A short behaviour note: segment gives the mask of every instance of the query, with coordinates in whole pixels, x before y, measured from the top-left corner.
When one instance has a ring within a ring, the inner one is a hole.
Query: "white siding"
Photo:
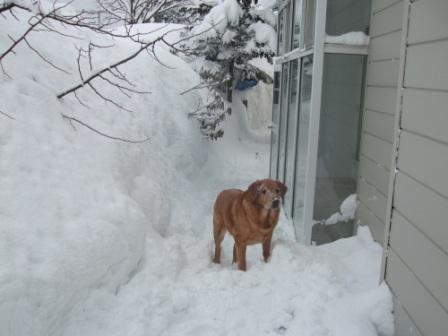
[[[394,117],[396,108],[398,77],[400,62],[400,43],[402,36],[402,29],[403,1],[391,0],[373,0],[372,5],[369,53],[367,71],[367,79],[362,130],[360,163],[359,167],[358,192],[360,202],[357,213],[357,219],[361,225],[368,225],[377,241],[382,242],[383,240],[386,215],[386,209],[392,151]]]
[[[378,71],[369,82],[390,87],[395,75],[398,88],[391,88],[398,97],[396,107],[398,130],[389,138],[392,114],[388,114],[393,94],[389,92],[385,102],[374,103],[372,97],[367,99],[363,131],[376,139],[376,144],[363,144],[369,158],[373,155],[376,162],[361,163],[360,181],[367,181],[360,184],[358,190],[362,204],[357,216],[374,230],[378,225],[373,218],[383,221],[387,229],[385,243],[386,249],[385,278],[394,295],[396,335],[444,336],[448,335],[448,19],[448,0],[435,0],[403,1],[404,6],[384,1],[373,1],[373,16],[381,15],[379,22],[372,30],[373,40],[371,47],[385,50],[371,50],[372,57],[378,59],[370,69]],[[382,166],[386,157],[385,150],[379,151],[380,138],[383,146],[396,138],[397,147],[395,164],[389,170],[394,178],[386,193],[386,214],[383,220],[380,202],[372,202],[373,188],[384,191],[385,178],[375,163]],[[387,22],[393,15],[397,21],[403,16],[397,13],[399,5],[403,13],[410,13],[402,31],[406,38],[401,46],[406,49],[402,59],[395,59],[397,52],[395,44],[399,38],[384,30],[396,27],[394,22]],[[399,64],[403,72],[402,80],[390,63],[386,67],[388,57]],[[379,90],[372,95],[378,100],[382,97]],[[370,105],[372,110],[377,110],[378,114],[372,114],[369,110]]]

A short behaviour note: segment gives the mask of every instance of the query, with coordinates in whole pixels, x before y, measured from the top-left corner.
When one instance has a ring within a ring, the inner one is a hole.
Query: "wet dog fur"
[[[221,249],[221,244],[227,231],[234,237],[233,262],[238,262],[238,270],[246,271],[246,249],[248,245],[262,243],[263,257],[266,263],[270,255],[271,241],[273,232],[278,222],[282,200],[288,188],[281,182],[269,179],[254,181],[246,191],[235,189],[224,190],[218,196],[214,204],[213,223],[213,230],[215,245],[214,263],[220,263]]]

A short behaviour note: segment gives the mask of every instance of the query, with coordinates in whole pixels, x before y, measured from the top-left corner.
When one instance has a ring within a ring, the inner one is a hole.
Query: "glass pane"
[[[304,37],[304,44],[306,48],[311,47],[314,43],[314,27],[315,23],[316,5],[316,0],[306,0],[305,7],[305,16]]]
[[[292,50],[300,47],[301,24],[302,18],[302,0],[297,0],[295,1],[294,2],[294,7],[293,28],[293,33]]]
[[[290,76],[291,80],[290,82],[289,105],[287,128],[286,154],[285,173],[285,182],[290,192],[287,193],[285,197],[285,203],[284,208],[288,216],[292,216],[292,205],[294,185],[294,172],[296,145],[297,126],[298,116],[297,101],[298,103],[298,80],[299,60],[297,59],[290,62]]]
[[[283,14],[285,10],[281,10],[278,17],[278,35],[277,54],[279,55],[283,54],[284,50],[284,29],[285,23]]]
[[[284,181],[285,155],[286,134],[288,115],[288,97],[289,69],[289,63],[284,63],[282,67],[282,76],[281,99],[280,113],[279,132],[279,147],[278,172],[277,177],[279,181]]]
[[[314,210],[313,220],[324,224],[331,224],[335,221],[334,225],[313,225],[312,239],[319,244],[352,235],[353,221],[344,221],[343,217],[338,215],[342,202],[350,195],[356,193],[356,187],[359,161],[358,152],[359,145],[363,90],[366,56],[359,55],[325,54],[324,59],[322,102],[320,122]],[[328,220],[331,216],[333,220]]]
[[[297,137],[296,154],[296,167],[295,182],[293,205],[293,221],[298,239],[304,239],[304,223],[303,219],[304,201],[304,196],[306,177],[306,165],[308,144],[310,113],[311,92],[313,60],[312,56],[307,56],[302,58],[301,67],[300,103],[299,106],[299,121]]]
[[[272,116],[271,139],[270,167],[270,178],[277,179],[277,172],[278,148],[278,136],[279,114],[279,99],[280,83],[280,79],[281,75],[279,71],[275,71],[274,74],[274,86],[273,101]]]
[[[327,7],[326,28],[327,35],[337,36],[354,31],[360,31],[367,34],[368,30],[370,14],[370,0],[359,0],[355,1],[339,0],[328,1]]]
[[[282,53],[288,53],[291,49],[291,25],[292,21],[291,14],[291,3],[287,4],[282,12],[284,25],[284,52]]]

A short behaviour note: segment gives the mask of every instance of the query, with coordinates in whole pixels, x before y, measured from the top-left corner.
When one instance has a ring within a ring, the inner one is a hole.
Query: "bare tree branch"
[[[0,114],[12,120],[15,120],[15,118],[4,112],[0,110]]]
[[[36,49],[32,46],[26,38],[24,38],[24,41],[30,49],[34,52],[45,62],[54,68],[58,70],[67,74],[71,74],[71,73],[64,69],[57,66],[53,63],[47,59]]]
[[[57,95],[57,98],[60,99],[68,94],[73,92],[81,88],[85,85],[90,83],[94,79],[107,72],[109,72],[113,69],[117,69],[121,65],[127,62],[136,57],[143,51],[147,49],[147,48],[161,40],[162,40],[163,36],[161,36],[139,47],[138,50],[127,57],[104,68],[92,74],[88,77],[83,80],[77,85]]]
[[[25,40],[26,36],[33,31],[33,29],[41,23],[47,16],[44,15],[34,23],[30,25],[30,27],[16,40],[12,40],[14,41],[11,46],[4,51],[0,56],[0,62],[1,62],[3,58],[7,56],[9,53],[13,52],[14,48],[21,42]]]
[[[5,11],[10,11],[15,7],[20,8],[26,10],[28,10],[28,8],[22,6],[15,3],[8,3],[0,7],[0,13],[7,12]]]
[[[82,121],[74,117],[69,116],[64,114],[62,114],[62,118],[63,118],[70,121],[71,122],[75,122],[102,136],[113,140],[116,140],[124,142],[129,143],[137,144],[144,143],[150,140],[150,138],[148,137],[144,139],[138,140],[132,140],[119,137],[110,135],[98,130],[97,129]]]

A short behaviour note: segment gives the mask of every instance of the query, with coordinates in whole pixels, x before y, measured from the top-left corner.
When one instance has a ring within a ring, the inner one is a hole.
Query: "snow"
[[[272,9],[276,4],[277,6],[277,0],[258,0],[257,8],[262,9]]]
[[[222,39],[223,43],[225,44],[229,44],[237,34],[237,33],[233,31],[228,30],[223,34]]]
[[[205,16],[202,23],[195,27],[192,31],[193,35],[197,35],[201,34],[201,38],[212,37],[218,34],[223,34],[226,30],[228,26],[233,26],[237,24],[240,17],[242,16],[243,12],[241,8],[236,0],[226,0],[211,9],[209,13]]]
[[[246,100],[248,105],[242,110],[246,113],[243,114],[245,119],[242,125],[245,125],[244,133],[254,141],[261,142],[266,144],[270,144],[270,134],[271,130],[267,127],[271,122],[271,115],[273,91],[271,84],[266,84],[260,81],[255,86],[242,92],[234,91],[234,93],[237,97],[237,99]]]
[[[257,22],[249,26],[249,31],[253,31],[255,34],[255,41],[260,44],[267,45],[270,50],[275,52],[277,43],[277,35],[275,29],[268,24],[266,24],[261,22]]]
[[[359,46],[365,46],[369,44],[369,36],[362,32],[350,32],[345,34],[337,36],[333,36],[327,35],[326,36],[325,42],[328,43]]]
[[[15,4],[20,7],[29,9],[31,12],[35,13],[48,14],[53,12],[64,15],[72,15],[76,13],[71,6],[74,0],[72,1],[64,2],[49,0],[0,0],[0,7],[5,7],[6,5]]]
[[[340,208],[340,212],[337,212],[331,215],[328,219],[321,221],[315,222],[324,225],[332,225],[336,224],[340,222],[346,222],[355,218],[355,214],[357,207],[357,194],[351,194],[342,202]]]
[[[143,54],[121,68],[139,89],[152,91],[150,95],[134,95],[129,99],[101,81],[94,82],[102,93],[117,100],[133,112],[127,112],[105,102],[85,87],[77,93],[87,107],[80,105],[72,94],[58,101],[55,95],[78,82],[75,46],[87,48],[89,41],[115,47],[97,50],[93,58],[95,71],[132,52],[136,47],[132,42],[113,39],[84,30],[54,25],[62,32],[79,37],[75,39],[47,32],[34,32],[27,39],[53,62],[70,73],[57,71],[22,44],[2,61],[11,78],[0,72],[0,110],[15,119],[0,118],[0,335],[25,336],[60,335],[64,336],[229,335],[393,335],[392,298],[386,285],[378,285],[382,248],[374,242],[367,228],[360,227],[356,236],[318,247],[296,244],[291,223],[283,216],[275,233],[271,261],[263,263],[259,246],[248,247],[248,272],[239,272],[231,264],[232,241],[228,236],[223,243],[223,261],[221,265],[211,264],[212,238],[212,204],[219,190],[232,187],[245,188],[251,181],[268,175],[269,148],[263,139],[254,140],[250,132],[256,124],[261,130],[267,119],[265,115],[250,111],[250,123],[240,98],[236,94],[233,112],[224,125],[225,138],[213,144],[200,137],[195,120],[187,120],[187,112],[205,97],[205,92],[197,91],[178,95],[200,81],[190,66],[161,46],[155,50],[166,66]],[[25,27],[7,13],[5,18],[0,18],[0,52],[11,44],[9,36],[18,37]],[[107,134],[129,139],[151,138],[147,143],[133,144],[108,139],[61,117],[61,113],[78,118]],[[146,31],[160,29],[160,25],[138,25],[135,29]],[[248,99],[249,107],[262,93],[254,93]],[[26,22],[29,14],[16,12],[21,22]],[[89,72],[88,64],[83,61],[83,71]]]

